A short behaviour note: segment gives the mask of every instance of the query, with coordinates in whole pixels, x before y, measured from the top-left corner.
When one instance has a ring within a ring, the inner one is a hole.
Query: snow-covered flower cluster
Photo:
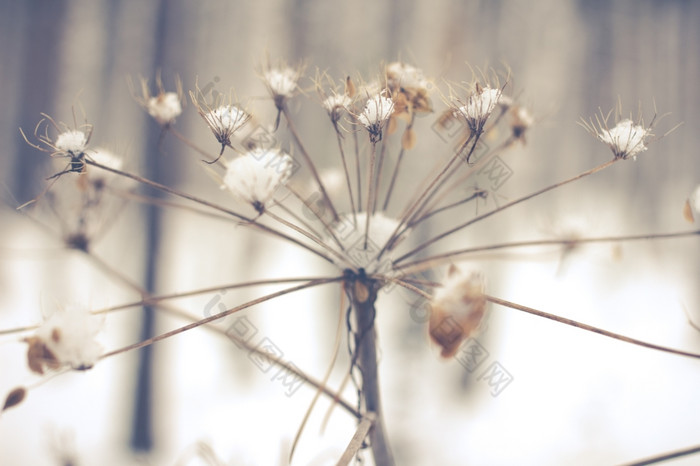
[[[384,125],[391,115],[394,108],[394,104],[391,98],[386,97],[381,94],[376,94],[368,99],[363,110],[358,116],[358,120],[369,132],[371,141],[375,143],[381,140],[382,136],[382,130]]]
[[[97,163],[116,170],[121,170],[123,166],[123,158],[106,149],[101,147],[98,147],[90,152],[90,158]]]
[[[165,126],[171,125],[182,112],[182,106],[180,96],[174,92],[162,92],[157,95],[151,97],[146,100],[145,107],[150,116],[154,118],[160,125]]]
[[[219,142],[223,145],[231,145],[230,138],[236,131],[244,126],[250,120],[250,115],[246,112],[238,107],[233,105],[223,105],[206,113],[202,113],[203,118]]]
[[[422,70],[406,63],[398,62],[391,62],[386,69],[387,80],[390,88],[407,88],[419,90],[419,89],[427,91],[430,85],[430,83],[425,77]]]
[[[122,170],[124,162],[123,158],[106,149],[101,147],[96,148],[91,150],[89,157],[93,161],[103,166],[117,170]],[[95,167],[89,171],[92,182],[96,183],[96,187],[100,187],[108,180],[112,181],[116,179],[117,175],[113,172]]]
[[[391,93],[395,107],[395,115],[404,115],[409,117],[415,112],[432,112],[432,106],[428,96],[431,87],[431,83],[424,75],[422,70],[406,63],[398,62],[393,62],[386,66],[386,78],[387,86]]]
[[[452,265],[449,269],[447,278],[442,287],[436,291],[431,302],[431,313],[429,323],[429,332],[432,340],[442,348],[441,355],[446,358],[452,357],[458,349],[461,343],[478,329],[486,310],[485,287],[485,281],[483,275],[477,272],[466,272]]]
[[[597,135],[599,140],[607,144],[611,149],[616,159],[620,158],[625,159],[631,157],[635,158],[637,154],[647,150],[645,143],[646,139],[651,135],[650,130],[640,125],[636,125],[629,119],[625,119],[618,122],[616,126],[611,129],[603,129]]]
[[[276,189],[282,185],[291,177],[294,165],[291,156],[277,149],[266,149],[258,148],[252,150],[228,163],[227,170],[223,180],[223,187],[228,189],[239,199],[250,204],[260,213],[264,212],[266,206],[272,199]]]
[[[27,355],[30,369],[39,374],[43,374],[46,368],[57,369],[63,366],[67,366],[77,370],[85,370],[91,368],[98,360],[102,351],[102,347],[96,338],[102,327],[104,320],[91,314],[88,309],[77,306],[72,306],[57,310],[37,329],[35,336],[28,338],[29,347]]]
[[[502,93],[500,89],[495,89],[488,86],[481,88],[478,84],[476,91],[469,97],[465,105],[458,107],[457,112],[463,116],[472,132],[477,135],[481,133],[486,122],[498,103]]]
[[[86,148],[88,140],[88,136],[83,131],[77,130],[70,130],[59,134],[56,139],[55,146],[58,151],[71,155],[78,155],[84,152]]]
[[[324,108],[333,122],[337,122],[339,119],[342,112],[343,111],[348,109],[352,103],[351,97],[345,94],[331,94],[323,100],[322,104]]]
[[[528,128],[530,128],[535,122],[534,118],[525,106],[515,105],[510,110],[512,134],[516,139],[520,139],[524,141],[524,135]]]
[[[286,98],[292,97],[297,89],[298,82],[300,75],[300,70],[289,67],[285,67],[281,68],[272,68],[265,71],[263,75],[264,82],[275,102],[280,103]]]
[[[71,167],[69,171],[73,171],[82,172],[84,167],[84,160],[85,152],[90,141],[93,127],[87,123],[80,126],[70,126],[62,122],[58,122],[48,115],[42,114],[43,118],[36,126],[34,132],[35,142],[30,141],[24,131],[20,128],[21,135],[28,144],[36,149],[49,154],[53,157],[67,157],[71,159]],[[55,138],[50,134],[55,131],[56,135]]]

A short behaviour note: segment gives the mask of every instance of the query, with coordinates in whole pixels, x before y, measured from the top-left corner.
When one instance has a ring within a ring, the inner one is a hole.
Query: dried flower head
[[[483,275],[477,272],[466,272],[451,264],[449,269],[447,279],[443,286],[436,291],[431,303],[431,314],[429,322],[429,333],[432,340],[442,348],[441,355],[446,358],[452,357],[457,351],[461,343],[473,333],[479,326],[486,310],[485,283]]]
[[[650,129],[646,129],[641,125],[636,125],[629,119],[625,119],[618,122],[616,126],[611,129],[607,129],[601,128],[601,132],[598,135],[598,139],[607,144],[611,149],[615,157],[625,159],[631,157],[635,158],[638,153],[648,150],[645,144],[646,139],[651,135]]]
[[[352,103],[352,99],[348,95],[344,94],[331,94],[323,100],[323,107],[327,112],[332,121],[332,122],[336,123],[340,118],[342,112],[347,110]]]
[[[287,99],[293,97],[296,93],[298,89],[298,81],[302,72],[302,67],[293,68],[285,65],[281,65],[275,68],[268,66],[263,70],[262,77],[263,81],[270,95],[273,99],[277,108],[281,109]]]
[[[427,92],[430,85],[429,81],[425,77],[422,70],[411,65],[401,62],[393,62],[386,66],[386,73],[388,86],[392,89],[401,89],[399,88],[410,89],[423,90]]]
[[[475,92],[470,95],[465,104],[457,108],[457,112],[465,119],[468,126],[474,135],[480,135],[483,131],[484,126],[486,122],[498,103],[502,93],[501,89],[495,89],[488,86],[482,88],[477,82]]]
[[[400,62],[393,62],[386,66],[386,78],[387,86],[391,93],[394,102],[395,108],[394,112],[396,116],[401,115],[405,115],[409,117],[415,112],[432,112],[432,105],[428,97],[431,86],[430,81],[425,78],[422,70],[411,65]]]
[[[124,162],[123,158],[106,149],[101,147],[96,148],[91,150],[89,157],[91,160],[103,166],[117,170],[122,170]],[[122,181],[126,179],[120,178],[114,173],[100,168],[92,167],[89,171],[89,177],[95,188],[100,189],[104,186],[107,181],[112,182],[117,180]]]
[[[113,169],[120,170],[122,169],[124,163],[123,158],[106,149],[101,147],[97,147],[91,151],[90,158],[97,163]]]
[[[85,155],[92,134],[93,126],[87,123],[77,126],[75,114],[73,115],[74,123],[72,128],[62,122],[57,122],[50,116],[42,113],[42,118],[35,127],[34,133],[37,143],[30,142],[22,129],[20,131],[25,141],[31,146],[54,157],[70,158],[69,167],[51,177],[56,177],[68,172],[84,173],[85,169]],[[51,136],[49,128],[56,134],[55,136]]]
[[[17,387],[10,392],[6,397],[2,408],[0,411],[4,411],[8,409],[18,405],[25,399],[27,394],[27,390],[23,387]]]
[[[160,125],[166,126],[172,124],[176,118],[182,113],[182,109],[180,97],[175,92],[165,92],[149,98],[146,105],[146,108],[150,116],[154,118]]]
[[[355,91],[353,84],[349,76],[344,81],[344,86],[336,84],[335,80],[326,73],[317,71],[314,83],[322,104],[333,124],[337,128],[338,123],[343,113],[350,110],[353,103],[353,98]]]
[[[212,97],[212,104],[207,102],[207,96],[196,86],[195,91],[190,91],[190,97],[199,114],[204,120],[222,147],[222,152],[226,146],[232,147],[231,138],[234,133],[246,125],[252,116],[234,101],[233,90],[229,93],[228,97],[222,94],[218,94]]]
[[[58,135],[55,142],[56,148],[60,151],[69,154],[79,154],[85,151],[87,144],[87,136],[83,131],[75,130],[69,130]]]
[[[368,99],[362,112],[357,117],[358,121],[369,131],[370,139],[374,144],[382,139],[382,131],[385,124],[393,112],[394,104],[391,98],[386,97],[380,93],[373,96]]]
[[[621,101],[618,104],[613,110],[604,115],[601,110],[599,115],[595,115],[595,123],[592,118],[587,121],[583,120],[580,123],[590,134],[600,141],[608,145],[613,153],[615,159],[627,159],[631,157],[635,159],[638,154],[647,150],[647,140],[652,137],[652,128],[657,119],[655,114],[651,121],[651,123],[647,128],[641,116],[641,108],[635,122],[630,118],[621,118],[622,108]],[[608,123],[614,111],[615,113],[614,120],[617,123],[611,128]],[[675,127],[666,133],[673,131]]]
[[[87,308],[73,306],[58,310],[52,315],[37,329],[35,336],[26,339],[29,345],[27,356],[30,369],[39,374],[43,374],[46,368],[57,369],[63,366],[68,366],[76,370],[85,370],[91,368],[97,361],[102,351],[102,346],[94,339],[101,329],[104,320],[92,315]]]
[[[258,213],[263,213],[267,204],[273,199],[275,190],[290,178],[293,170],[293,160],[289,155],[277,149],[263,149],[259,148],[252,150],[228,163],[227,170],[223,180],[223,187],[229,189],[235,196],[243,201],[252,205]]]
[[[139,96],[133,89],[133,84],[129,82],[134,98],[158,124],[164,127],[169,127],[182,112],[182,98],[183,94],[181,81],[176,78],[176,92],[165,92],[160,76],[156,76],[156,82],[157,94],[151,94],[147,79],[141,79],[141,95]]]
[[[534,118],[526,107],[519,105],[513,105],[509,111],[511,122],[511,126],[513,137],[522,141],[525,142],[525,133],[535,122]]]

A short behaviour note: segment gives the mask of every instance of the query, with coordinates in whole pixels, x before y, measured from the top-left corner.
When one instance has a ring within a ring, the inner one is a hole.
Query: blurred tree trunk
[[[133,426],[131,438],[131,447],[136,451],[150,451],[154,445],[153,416],[153,374],[154,346],[148,346],[140,350],[134,404]],[[161,0],[156,11],[153,41],[154,46],[153,51],[151,77],[158,76],[165,70],[169,70],[168,63],[169,52],[178,47],[173,45],[176,35],[174,34],[184,22],[181,16],[182,10],[176,2]],[[171,162],[177,155],[166,149],[167,144],[166,135],[154,121],[150,120],[143,154],[145,167],[145,176],[149,179],[170,186],[176,186],[178,178],[176,168],[179,165]],[[163,250],[163,233],[164,212],[159,206],[149,205],[145,209],[145,221],[146,233],[145,280],[144,287],[150,295],[157,292],[160,259],[168,253]],[[140,339],[144,340],[153,337],[156,332],[156,318],[155,309],[151,306],[144,306]],[[167,72],[163,74],[164,83],[171,91],[174,87],[173,78]],[[160,191],[152,190],[149,194],[157,198],[163,195]],[[154,84],[151,78],[152,90]]]
[[[37,0],[30,0],[22,3],[7,2],[15,6],[15,13],[20,4],[24,9],[25,24],[23,41],[24,45],[20,74],[21,78],[18,83],[19,103],[19,125],[30,139],[41,113],[53,114],[58,75],[61,71],[61,42],[67,5],[66,0],[47,1]],[[36,150],[26,144],[19,144],[18,155],[14,170],[14,175],[9,182],[10,190],[20,202],[24,202],[36,196],[35,187],[41,178],[40,168],[46,159],[41,157]],[[5,3],[4,8],[13,9]]]

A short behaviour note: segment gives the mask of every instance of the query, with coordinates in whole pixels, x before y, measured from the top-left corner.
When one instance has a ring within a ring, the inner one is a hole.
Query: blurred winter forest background
[[[66,213],[53,214],[39,204],[19,215],[13,208],[39,195],[56,166],[21,139],[20,127],[30,134],[43,112],[69,123],[73,106],[95,126],[91,143],[125,156],[126,169],[220,202],[230,202],[206,173],[197,155],[169,135],[159,148],[159,128],[131,98],[126,79],[160,75],[170,91],[179,75],[186,90],[208,86],[224,93],[232,88],[261,121],[274,122],[275,111],[256,72],[266,57],[306,63],[309,77],[319,68],[341,81],[346,75],[376,77],[381,64],[399,59],[423,69],[439,87],[472,79],[472,68],[511,69],[511,91],[537,118],[526,142],[502,157],[513,174],[491,199],[508,201],[608,160],[612,154],[575,122],[612,108],[620,98],[626,113],[642,107],[646,122],[657,112],[671,114],[659,124],[658,134],[683,121],[683,127],[651,145],[648,151],[582,182],[559,189],[442,243],[442,249],[562,235],[574,228],[581,237],[693,229],[682,216],[683,203],[700,180],[697,158],[700,145],[700,2],[688,1],[370,1],[196,1],[33,0],[0,2],[0,168],[3,198],[0,262],[0,329],[40,322],[42,309],[76,301],[97,309],[138,297],[77,252],[60,247]],[[509,310],[494,308],[480,340],[489,358],[471,372],[456,361],[443,361],[428,342],[425,322],[415,316],[415,297],[399,289],[383,296],[379,305],[380,367],[387,428],[399,464],[613,464],[700,443],[700,365],[695,361],[635,347]],[[4,464],[204,464],[195,454],[209,448],[227,465],[282,464],[314,391],[307,384],[291,396],[227,339],[199,328],[155,346],[149,369],[135,352],[102,361],[91,371],[58,377],[32,389],[26,402],[0,416],[0,462]],[[700,334],[688,324],[686,314],[700,323],[697,240],[689,239],[584,247],[564,257],[557,249],[520,250],[479,257],[475,263],[486,271],[490,294],[663,345],[700,352]],[[318,264],[300,250],[215,220],[131,204],[105,214],[93,242],[94,253],[139,283],[161,294],[254,279],[319,274]],[[251,309],[244,314],[260,333],[284,351],[284,358],[319,379],[331,358],[338,312],[338,289],[322,288]],[[322,400],[310,420],[293,464],[334,464],[353,432],[353,419],[336,409],[323,436],[318,431],[329,402]],[[333,134],[313,91],[291,103],[301,134],[324,170],[337,165]],[[430,129],[437,114],[418,121],[418,147],[410,154],[396,198],[410,195],[417,179],[435,164],[432,155],[450,150]],[[25,366],[26,346],[6,336],[0,345],[0,394],[33,380]],[[108,350],[138,340],[144,320],[139,308],[108,317],[102,341]],[[177,302],[197,317],[216,297],[230,307],[276,287],[210,295]],[[215,153],[217,143],[190,104],[175,126],[202,146]],[[493,362],[508,371],[512,381],[498,394],[481,374]],[[337,386],[349,361],[343,348],[330,385]],[[154,323],[158,333],[182,323],[163,316]],[[57,194],[73,181],[66,175],[55,184]],[[277,137],[284,146],[288,137],[282,124]],[[673,462],[697,465],[697,457]],[[437,109],[443,109],[439,95],[432,96]]]

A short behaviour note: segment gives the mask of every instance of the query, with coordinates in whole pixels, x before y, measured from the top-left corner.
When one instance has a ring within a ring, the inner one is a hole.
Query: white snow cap
[[[182,107],[180,99],[177,93],[173,92],[166,92],[153,97],[149,98],[146,104],[146,108],[148,112],[159,124],[164,125],[172,123],[182,112]]]
[[[234,105],[223,105],[205,114],[204,117],[206,122],[217,136],[221,134],[225,135],[229,135],[241,127],[246,123],[249,117],[246,112]]]
[[[386,73],[392,87],[398,87],[428,90],[429,82],[425,77],[422,70],[411,65],[399,62],[391,62],[386,69]]]
[[[323,102],[323,106],[329,114],[335,112],[336,112],[340,109],[347,109],[351,105],[352,101],[350,97],[345,94],[334,94],[327,97]]]
[[[291,97],[296,89],[299,76],[299,72],[293,68],[287,67],[282,69],[274,68],[269,70],[264,73],[264,80],[271,93],[275,96]]]
[[[86,369],[92,367],[98,360],[102,352],[102,347],[95,339],[103,325],[104,319],[99,316],[91,315],[88,309],[80,306],[70,306],[63,309],[57,309],[37,330],[36,335],[51,352],[59,363],[68,365],[74,369]]]
[[[341,215],[338,221],[331,225],[335,235],[343,246],[346,255],[355,266],[365,268],[368,273],[376,272],[390,264],[391,253],[387,252],[382,255],[382,263],[372,262],[387,243],[399,225],[398,221],[379,212],[372,214],[370,218],[370,225],[367,248],[364,247],[364,242],[367,219],[367,212],[358,212],[354,217],[352,213]]]
[[[369,130],[378,129],[377,127],[382,125],[392,114],[394,105],[392,100],[380,94],[378,94],[368,99],[362,112],[358,117],[358,120]]]
[[[239,157],[229,163],[224,178],[222,187],[228,188],[234,195],[245,202],[249,203],[260,212],[272,198],[276,189],[290,178],[293,168],[293,160],[289,155],[277,149],[254,149]]]
[[[613,152],[616,158],[621,158],[626,159],[629,157],[636,157],[637,154],[646,150],[645,139],[650,135],[650,130],[646,129],[640,125],[636,125],[629,119],[625,119],[620,121],[614,128],[602,130],[598,135],[599,140],[607,144]]]
[[[75,130],[70,130],[59,134],[55,142],[55,147],[60,151],[77,155],[81,153],[85,150],[87,143],[87,136],[83,131]]]
[[[91,159],[100,164],[117,170],[121,170],[123,166],[123,159],[110,151],[101,147],[98,147],[91,151],[89,155]],[[111,174],[113,173],[101,170],[102,174]]]
[[[501,96],[501,90],[491,88],[487,86],[471,95],[468,99],[466,105],[459,107],[458,111],[464,116],[471,127],[482,127],[483,124],[490,115],[498,103]]]
[[[457,315],[462,314],[471,310],[473,299],[483,295],[485,287],[485,281],[483,276],[480,272],[472,271],[466,271],[456,267],[452,266],[442,287],[437,289],[433,298],[433,305],[441,308],[449,315]]]

